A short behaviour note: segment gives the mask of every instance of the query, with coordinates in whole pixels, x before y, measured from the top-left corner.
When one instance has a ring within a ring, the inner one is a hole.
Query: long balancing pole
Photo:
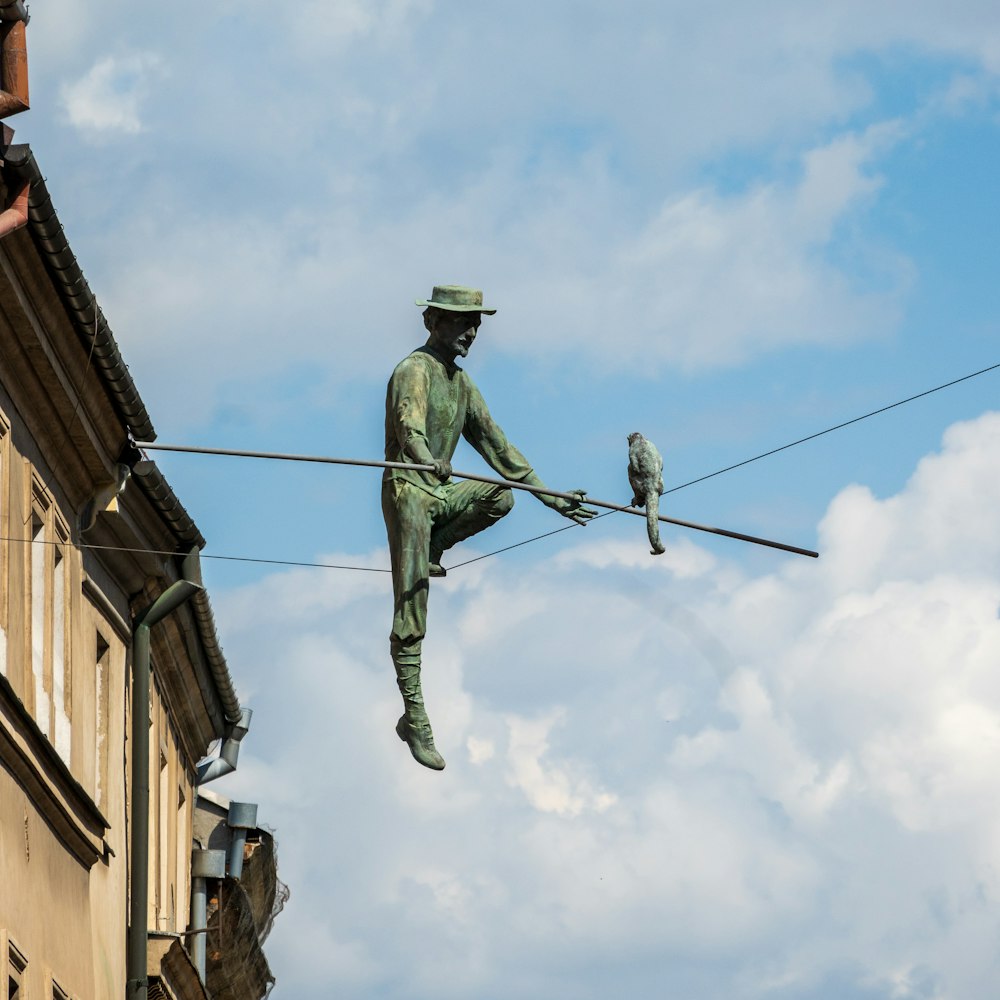
[[[204,448],[189,446],[156,444],[147,442],[135,442],[139,449],[197,454],[288,461],[433,472],[433,467],[420,464],[255,451]],[[818,559],[819,552],[760,537],[660,515],[659,521],[699,531],[706,532]],[[453,470],[452,475],[456,477],[573,501],[580,501],[579,495],[509,480]],[[583,502],[588,505],[639,516],[645,518],[645,512],[638,508],[595,499],[587,496]]]

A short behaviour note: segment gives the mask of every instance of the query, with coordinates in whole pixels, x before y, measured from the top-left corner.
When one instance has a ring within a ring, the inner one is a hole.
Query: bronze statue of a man
[[[468,374],[455,364],[456,358],[466,356],[477,334],[483,315],[493,315],[497,310],[483,307],[482,291],[461,286],[435,286],[430,300],[420,300],[428,341],[397,364],[387,387],[385,460],[432,466],[433,472],[387,469],[382,480],[382,507],[388,534],[394,590],[394,613],[389,645],[405,710],[395,729],[418,762],[431,769],[442,770],[446,763],[436,749],[421,690],[421,645],[425,635],[429,576],[444,576],[442,554],[459,542],[492,525],[513,508],[513,492],[508,488],[469,481],[453,482],[451,462],[459,437],[463,435],[503,479],[544,486],[522,453],[509,443]],[[536,494],[545,505],[577,523],[585,523],[597,513],[583,504],[585,491],[574,501]]]

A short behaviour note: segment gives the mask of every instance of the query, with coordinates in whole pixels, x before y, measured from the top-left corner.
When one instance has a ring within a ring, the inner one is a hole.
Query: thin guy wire
[[[495,555],[501,554],[536,541],[579,527],[586,527],[586,524],[572,523],[539,535],[521,541],[491,552],[473,558],[449,567],[452,570],[463,567]],[[587,523],[591,523],[618,511],[609,510],[597,515]]]
[[[860,416],[799,439],[664,491],[661,496],[672,493],[723,474],[851,425],[936,392],[1000,368],[1000,362],[988,367],[885,406]],[[473,558],[450,567],[453,570],[557,534],[584,525],[570,524]],[[593,522],[616,511],[608,511],[592,519]]]
[[[914,395],[789,443],[664,491],[665,495],[752,463],[905,404],[1000,368],[1000,362],[988,367]],[[217,555],[201,553],[203,559],[298,567],[333,569],[368,572],[389,573],[388,569],[235,556]],[[450,568],[454,570],[574,528],[586,526],[573,523],[456,564]],[[76,548],[173,556],[176,552],[81,543],[76,543]],[[55,541],[0,537],[0,541],[39,544],[59,544]],[[595,521],[618,511],[605,511],[591,520]],[[310,461],[308,456],[287,456],[295,460]]]
[[[986,368],[893,403],[852,419],[786,444],[667,490],[661,496],[674,492],[778,453],[879,414],[981,375],[1000,368],[1000,362]]]
[[[383,573],[391,573],[390,569],[383,568],[319,563],[200,553],[199,558],[206,559],[298,567],[331,569]],[[70,544],[75,548],[162,556],[167,557],[179,555],[176,551],[105,545],[77,542]],[[59,545],[67,543],[44,539],[18,538],[10,536],[0,536],[0,542],[9,542],[27,544]]]

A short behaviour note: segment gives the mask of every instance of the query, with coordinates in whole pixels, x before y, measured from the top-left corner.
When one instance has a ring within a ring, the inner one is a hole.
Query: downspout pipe
[[[235,771],[237,767],[240,743],[247,734],[252,716],[252,710],[248,708],[241,708],[240,719],[228,729],[217,757],[204,761],[197,766],[196,787]]]
[[[206,981],[206,956],[208,879],[224,879],[226,872],[226,852],[221,850],[195,849],[192,854],[191,947],[191,956],[203,986]]]
[[[131,787],[132,817],[130,883],[131,887],[127,949],[126,1000],[148,1000],[147,952],[148,948],[148,878],[150,817],[149,812],[149,731],[150,667],[150,630],[203,588],[198,547],[193,547],[183,560],[181,578],[165,590],[150,606],[135,617],[133,623],[132,672],[132,765]]]
[[[246,841],[249,830],[255,829],[257,825],[257,803],[231,802],[226,823],[232,831],[232,837],[229,848],[228,864],[229,876],[239,881],[242,877]]]

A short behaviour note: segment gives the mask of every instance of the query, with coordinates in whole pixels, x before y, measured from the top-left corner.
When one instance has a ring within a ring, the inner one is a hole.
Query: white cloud
[[[577,817],[587,808],[602,812],[614,804],[615,796],[593,788],[585,776],[572,774],[566,766],[552,766],[543,760],[549,749],[549,731],[562,720],[564,713],[558,710],[542,718],[530,719],[513,716],[507,719],[510,736],[508,748],[509,782],[522,790],[533,807],[542,812],[550,812],[562,816]]]
[[[125,56],[107,56],[97,61],[84,76],[61,87],[61,103],[70,123],[84,134],[85,138],[99,138],[116,134],[133,135],[142,131],[141,106],[148,94],[151,84],[162,72],[162,60],[156,54],[144,52]]]
[[[597,176],[561,185],[554,176],[524,188],[515,164],[506,164],[446,198],[431,197],[373,224],[370,204],[320,197],[309,213],[277,201],[234,216],[198,215],[187,205],[171,216],[133,219],[131,240],[108,236],[106,249],[117,261],[102,298],[118,329],[143,329],[145,336],[128,352],[155,413],[168,408],[171,389],[182,377],[192,390],[184,420],[204,420],[229,386],[307,365],[334,386],[346,379],[384,378],[385,358],[410,349],[421,328],[411,300],[446,274],[485,284],[502,312],[490,321],[498,349],[554,362],[568,354],[601,373],[641,369],[653,377],[667,368],[698,369],[726,367],[793,344],[841,345],[864,338],[884,336],[895,328],[912,271],[904,258],[842,231],[866,210],[881,183],[871,164],[899,132],[887,124],[858,135],[849,132],[803,156],[799,177],[727,195],[703,187],[671,199],[636,233],[614,219],[625,192]],[[848,273],[830,254],[836,240],[846,238],[857,273]],[[382,337],[378,353],[370,349],[374,330]],[[193,371],[187,359],[196,354],[202,362]]]
[[[284,875],[304,910],[280,919],[268,948],[283,991],[295,996],[318,978],[389,996],[477,997],[562,995],[586,998],[606,995],[609,977],[628,995],[646,995],[657,981],[691,982],[689,994],[743,998],[900,996],[979,1000],[995,977],[995,939],[1000,930],[1000,810],[992,790],[1000,760],[1000,582],[993,499],[1000,494],[1000,413],[949,428],[941,451],[924,459],[902,492],[879,501],[857,486],[836,497],[822,526],[820,562],[782,559],[768,576],[748,577],[716,558],[695,559],[686,539],[665,557],[636,566],[633,552],[591,542],[538,565],[533,575],[510,574],[501,562],[477,564],[474,581],[455,573],[433,587],[424,687],[447,769],[440,776],[417,767],[391,731],[397,705],[384,636],[390,614],[386,580],[360,575],[289,573],[215,600],[233,668],[252,677],[260,711],[234,786],[260,800],[279,827]],[[295,944],[303,918],[337,947],[306,954]]]
[[[597,247],[587,241],[585,217],[573,228],[569,206],[533,221],[526,217],[519,235],[531,247],[556,244],[556,254],[563,260],[563,280],[551,285],[549,263],[522,256],[525,268],[510,277],[516,317],[506,343],[523,352],[537,326],[547,330],[545,345],[554,352],[583,351],[610,368],[644,369],[653,377],[667,367],[694,369],[732,365],[793,344],[844,344],[863,337],[883,336],[895,328],[911,273],[905,258],[864,245],[845,228],[867,208],[881,184],[871,165],[899,135],[895,125],[880,125],[861,135],[847,133],[803,155],[800,175],[791,181],[772,181],[733,195],[703,188],[669,198],[638,233],[621,234]],[[833,249],[846,237],[854,263],[864,259],[864,267],[852,274],[834,261]],[[534,265],[541,276],[536,281],[528,273]]]
[[[379,46],[406,41],[400,34],[407,30],[413,18],[425,16],[433,6],[430,0],[306,0],[289,11],[292,33],[301,50],[308,53],[325,56],[365,39],[372,40]]]
[[[871,11],[854,2],[834,10],[784,3],[687,9],[636,2],[626,18],[605,5],[556,2],[516,13],[473,4],[459,16],[428,1],[302,3],[275,19],[266,3],[225,3],[204,16],[203,30],[193,36],[177,18],[133,21],[116,5],[113,20],[138,55],[105,57],[62,82],[62,103],[74,125],[95,138],[136,134],[157,76],[169,64],[173,80],[198,80],[197,100],[187,88],[178,122],[145,131],[142,160],[110,164],[66,188],[111,184],[88,193],[87,271],[154,412],[167,411],[179,377],[186,379],[193,402],[177,419],[205,421],[233,395],[263,394],[289,370],[306,365],[334,389],[347,378],[384,378],[384,362],[366,346],[377,335],[389,357],[411,345],[410,300],[437,280],[482,283],[503,307],[494,322],[505,350],[535,353],[558,375],[568,355],[591,372],[712,370],[799,345],[836,346],[894,333],[915,273],[905,253],[872,237],[869,213],[882,194],[884,158],[915,126],[905,116],[937,120],[976,97],[987,101],[996,15],[971,2],[945,17],[931,5]],[[881,123],[876,74],[864,68],[903,45],[924,61],[961,60],[919,107],[902,108],[903,122]],[[704,170],[748,153],[737,184],[709,183]],[[39,13],[31,29],[53,37],[59,30]]]

